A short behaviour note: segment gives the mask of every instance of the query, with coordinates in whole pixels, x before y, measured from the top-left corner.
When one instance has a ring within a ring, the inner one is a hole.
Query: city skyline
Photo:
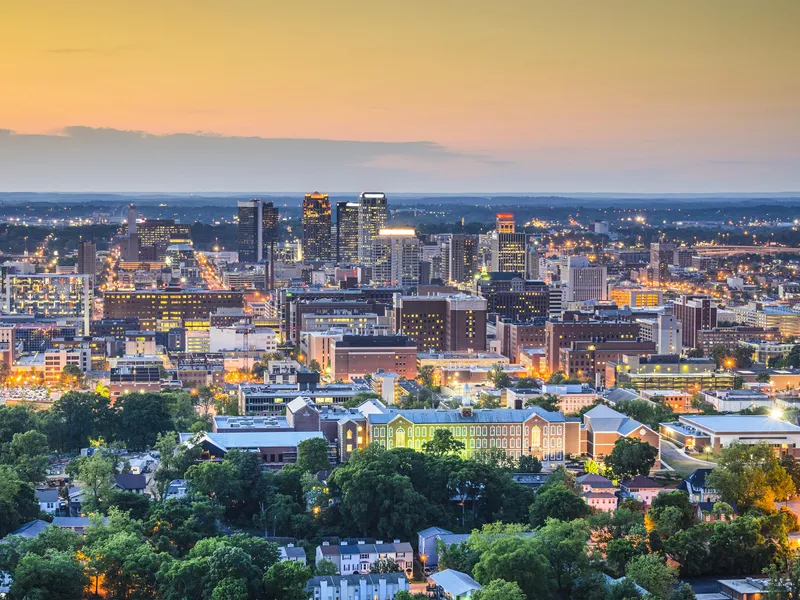
[[[0,100],[0,191],[117,191],[166,192],[271,190],[281,191],[385,189],[390,192],[665,192],[792,191],[800,189],[800,93],[792,59],[800,44],[793,32],[800,6],[790,0],[771,3],[769,12],[756,2],[557,4],[541,2],[401,4],[297,7],[241,0],[224,10],[207,3],[140,3],[135,10],[78,1],[67,8],[51,1],[34,8],[20,4],[3,8],[4,19],[17,25],[0,41],[0,53],[15,57],[0,72],[13,83]],[[302,43],[303,38],[323,40],[322,46]]]

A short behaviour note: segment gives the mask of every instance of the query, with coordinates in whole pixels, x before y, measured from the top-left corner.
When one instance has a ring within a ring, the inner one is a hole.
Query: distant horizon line
[[[509,197],[532,198],[645,198],[754,198],[800,198],[800,191],[780,191],[760,192],[756,191],[734,192],[619,192],[608,191],[588,192],[498,192],[494,191],[480,192],[418,192],[386,191],[381,189],[387,196],[422,197]],[[203,191],[156,191],[110,190],[101,191],[59,190],[32,191],[28,190],[0,190],[0,196],[17,195],[100,195],[171,197],[217,196],[223,197],[260,196],[301,196],[313,192],[305,191],[221,191],[217,190]],[[359,191],[329,191],[319,192],[332,196],[357,196],[366,190]]]

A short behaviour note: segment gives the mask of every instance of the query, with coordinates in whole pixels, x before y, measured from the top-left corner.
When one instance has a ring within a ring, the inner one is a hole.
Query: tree
[[[85,457],[81,457],[71,462],[68,466],[68,472],[74,473],[76,479],[89,493],[91,502],[97,503],[98,499],[105,495],[109,494],[111,490],[111,480],[114,473],[113,463],[107,458],[103,452],[97,450],[91,456]]]
[[[539,598],[549,598],[554,587],[549,562],[531,537],[506,537],[494,541],[483,554],[473,570],[473,575],[477,581],[483,585],[489,585],[491,581],[499,579],[517,583],[525,596],[532,600]]]
[[[792,478],[782,466],[769,445],[765,441],[754,444],[734,443],[723,449],[718,462],[718,467],[707,476],[708,485],[719,492],[722,500],[731,504],[737,505],[739,509],[756,508],[768,513],[775,512],[775,501],[784,501],[795,494],[795,486]]]
[[[439,540],[437,543],[438,564],[439,570],[451,569],[469,574],[473,573],[473,568],[480,558],[481,552],[475,550],[465,543],[447,545]]]
[[[104,438],[109,439],[113,437],[115,412],[111,406],[109,398],[96,393],[78,392],[71,391],[64,394],[54,402],[46,418],[45,427],[51,447],[66,451],[88,447],[90,439]]]
[[[753,363],[753,352],[749,348],[742,346],[738,346],[734,349],[733,356],[737,368],[744,369],[752,367]]]
[[[629,578],[625,578],[611,585],[608,591],[608,600],[637,600],[643,597],[642,596],[633,580]]]
[[[535,456],[523,454],[519,456],[517,471],[520,473],[539,473],[542,469],[541,461]]]
[[[633,558],[626,568],[626,577],[631,579],[657,598],[666,599],[672,590],[677,580],[677,573],[675,569],[667,565],[658,554],[647,554]]]
[[[390,558],[379,558],[370,566],[370,573],[374,574],[393,573],[398,573],[402,571],[398,563],[394,560]]]
[[[557,395],[548,393],[528,399],[525,404],[526,407],[533,406],[537,406],[547,411],[556,412],[559,410],[559,405],[560,401]]]
[[[338,569],[336,565],[331,561],[326,559],[321,559],[315,563],[314,574],[316,576],[333,576],[338,574]]]
[[[129,450],[143,450],[154,445],[159,434],[173,429],[173,423],[164,395],[157,393],[129,393],[122,396],[117,400],[117,404],[120,408],[119,424],[120,436]]]
[[[434,432],[433,438],[423,444],[423,451],[437,456],[442,456],[448,454],[456,454],[462,452],[465,448],[465,443],[455,439],[453,433],[449,429],[437,428]]]
[[[517,583],[498,579],[490,582],[480,590],[473,595],[474,600],[526,600],[526,597]]]
[[[492,394],[484,392],[485,393],[481,393],[479,397],[475,403],[475,408],[484,409],[493,409],[500,408],[500,398]]]
[[[12,597],[34,600],[81,600],[84,596],[84,589],[89,583],[89,578],[85,575],[81,564],[73,553],[51,550],[44,555],[33,553],[27,553],[21,559],[14,572],[10,591]]]
[[[359,392],[352,397],[344,401],[341,405],[345,408],[356,408],[362,404],[366,401],[372,399],[379,399],[380,397],[377,393],[371,392],[363,391],[365,392]]]
[[[555,485],[538,492],[533,503],[530,507],[530,523],[535,527],[543,525],[550,518],[565,521],[580,518],[588,514],[589,510],[587,504],[571,490],[561,485]]]
[[[307,596],[304,588],[312,575],[311,569],[295,561],[278,562],[271,566],[263,577],[264,592],[267,600],[306,600]]]
[[[674,490],[667,492],[662,492],[654,498],[648,516],[654,523],[656,527],[662,535],[668,531],[668,535],[672,535],[679,529],[685,529],[692,526],[695,520],[695,508],[692,504],[687,493],[681,490]]]
[[[304,440],[298,444],[298,456],[296,464],[302,471],[314,473],[331,470],[331,466],[328,457],[329,446],[326,438],[318,437]]]
[[[566,522],[554,519],[548,519],[545,525],[541,527],[533,538],[534,545],[538,546],[540,551],[547,559],[550,564],[555,583],[555,590],[560,597],[570,597],[572,588],[577,577],[588,568],[588,557],[586,553],[587,542],[589,537],[589,530],[587,522],[581,519]]]
[[[668,600],[695,600],[696,596],[693,590],[689,584],[685,582],[681,582],[677,587],[672,590],[668,596]]]
[[[79,366],[72,364],[65,365],[60,374],[59,382],[62,387],[70,389],[74,389],[84,387],[85,384],[84,379],[84,374]]]
[[[158,434],[154,448],[159,454],[159,463],[153,477],[156,485],[157,498],[164,501],[167,488],[171,481],[184,478],[186,471],[199,457],[202,452],[202,448],[199,444],[195,445],[187,445],[179,443],[178,435],[174,432]]]
[[[0,538],[16,529],[24,523],[38,517],[40,512],[39,505],[36,499],[33,487],[28,483],[23,481],[12,467],[0,464]]]
[[[616,441],[613,449],[605,461],[606,467],[610,469],[616,479],[620,480],[638,475],[647,475],[654,466],[658,453],[658,449],[648,443],[635,438],[622,437]]]
[[[434,367],[431,365],[424,365],[418,368],[417,381],[422,385],[427,388],[432,390],[434,387]]]
[[[800,553],[796,550],[786,556],[779,559],[768,567],[765,572],[769,577],[769,581],[767,589],[767,597],[772,598],[779,598],[782,600],[800,600]]]
[[[506,388],[511,386],[511,380],[501,364],[494,364],[489,370],[487,374],[487,381],[491,382],[495,389],[499,389]]]
[[[736,364],[730,356],[728,348],[724,345],[719,344],[714,346],[713,345],[711,356],[714,359],[717,370],[723,366],[730,368]]]
[[[24,481],[35,485],[41,482],[46,478],[48,461],[48,448],[46,435],[34,430],[23,433],[15,433],[10,444],[8,458]]]
[[[321,372],[322,368],[319,362],[315,359],[314,359],[309,362],[308,368],[312,371]]]
[[[756,376],[755,382],[759,383],[769,383],[771,378],[768,372],[766,371],[760,371]]]

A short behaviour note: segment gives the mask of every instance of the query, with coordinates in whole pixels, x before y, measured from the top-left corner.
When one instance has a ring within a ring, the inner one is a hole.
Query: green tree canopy
[[[734,443],[723,449],[716,468],[706,477],[708,485],[719,492],[722,500],[735,505],[741,510],[756,508],[768,513],[775,511],[775,502],[785,500],[795,495],[795,486],[793,480],[771,448],[765,441],[754,444]]]
[[[655,464],[658,453],[658,449],[646,442],[635,438],[622,437],[617,440],[612,451],[605,460],[606,467],[611,470],[615,478],[620,480],[638,475],[647,475]]]

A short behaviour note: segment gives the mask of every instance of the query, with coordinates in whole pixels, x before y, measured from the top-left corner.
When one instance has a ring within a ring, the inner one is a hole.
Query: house
[[[146,486],[146,479],[145,475],[139,474],[116,474],[114,477],[114,487],[124,492],[130,492],[140,494],[144,493]]]
[[[8,535],[17,535],[26,538],[37,538],[46,527],[53,526],[71,530],[80,535],[84,535],[86,528],[92,525],[89,517],[54,517],[52,523],[37,519],[24,524],[16,530]]]
[[[719,495],[716,490],[708,487],[706,483],[706,477],[713,470],[709,468],[697,469],[688,476],[679,484],[677,488],[687,492],[691,502],[696,503],[709,502],[713,503],[719,499]]]
[[[410,573],[413,568],[413,549],[409,543],[395,540],[391,543],[385,543],[379,540],[373,544],[360,540],[355,544],[342,543],[337,545],[325,542],[317,548],[315,555],[316,561],[327,560],[333,563],[337,568],[339,574],[346,575],[369,573],[372,565],[380,559],[390,559],[395,561],[402,571]]]
[[[634,499],[648,506],[652,505],[652,501],[660,492],[664,491],[664,486],[649,477],[641,476],[637,476],[625,480],[620,483],[620,489],[623,497]]]
[[[470,536],[470,534],[441,533],[436,535],[434,539],[427,543],[424,564],[426,568],[434,568],[438,567],[438,557],[440,543],[446,548],[455,545],[465,544]]]
[[[438,564],[438,559],[436,545],[439,538],[443,535],[452,535],[451,531],[438,527],[430,527],[426,529],[418,532],[418,551],[422,564],[426,567]]]
[[[282,562],[298,562],[304,565],[308,564],[307,563],[306,553],[304,548],[300,546],[296,546],[293,544],[287,544],[289,545],[279,547],[280,558],[278,559]]]
[[[435,584],[441,597],[451,600],[461,600],[472,598],[475,592],[482,589],[482,586],[475,581],[472,577],[462,572],[451,569],[447,569],[433,574],[429,577]]]
[[[618,488],[607,478],[597,474],[585,474],[576,478],[576,482],[581,486],[583,492],[615,492]]]
[[[768,597],[768,580],[764,579],[759,579],[751,577],[742,579],[718,580],[719,592],[723,597],[738,600],[761,600]]]
[[[168,485],[165,496],[165,499],[181,499],[187,495],[188,487],[186,480],[182,479],[176,479],[171,481]]]
[[[35,494],[41,510],[42,511],[48,514],[55,514],[59,504],[59,496],[57,490],[36,490]]]
[[[609,512],[613,512],[618,507],[618,498],[614,493],[608,492],[600,492],[590,491],[582,493],[582,497],[588,506],[598,511]]]
[[[407,578],[401,574],[396,573],[384,574],[362,574],[327,576],[317,576],[310,579],[305,588],[309,598],[313,600],[371,600],[375,598],[393,600],[400,590],[409,591],[409,583]]]

